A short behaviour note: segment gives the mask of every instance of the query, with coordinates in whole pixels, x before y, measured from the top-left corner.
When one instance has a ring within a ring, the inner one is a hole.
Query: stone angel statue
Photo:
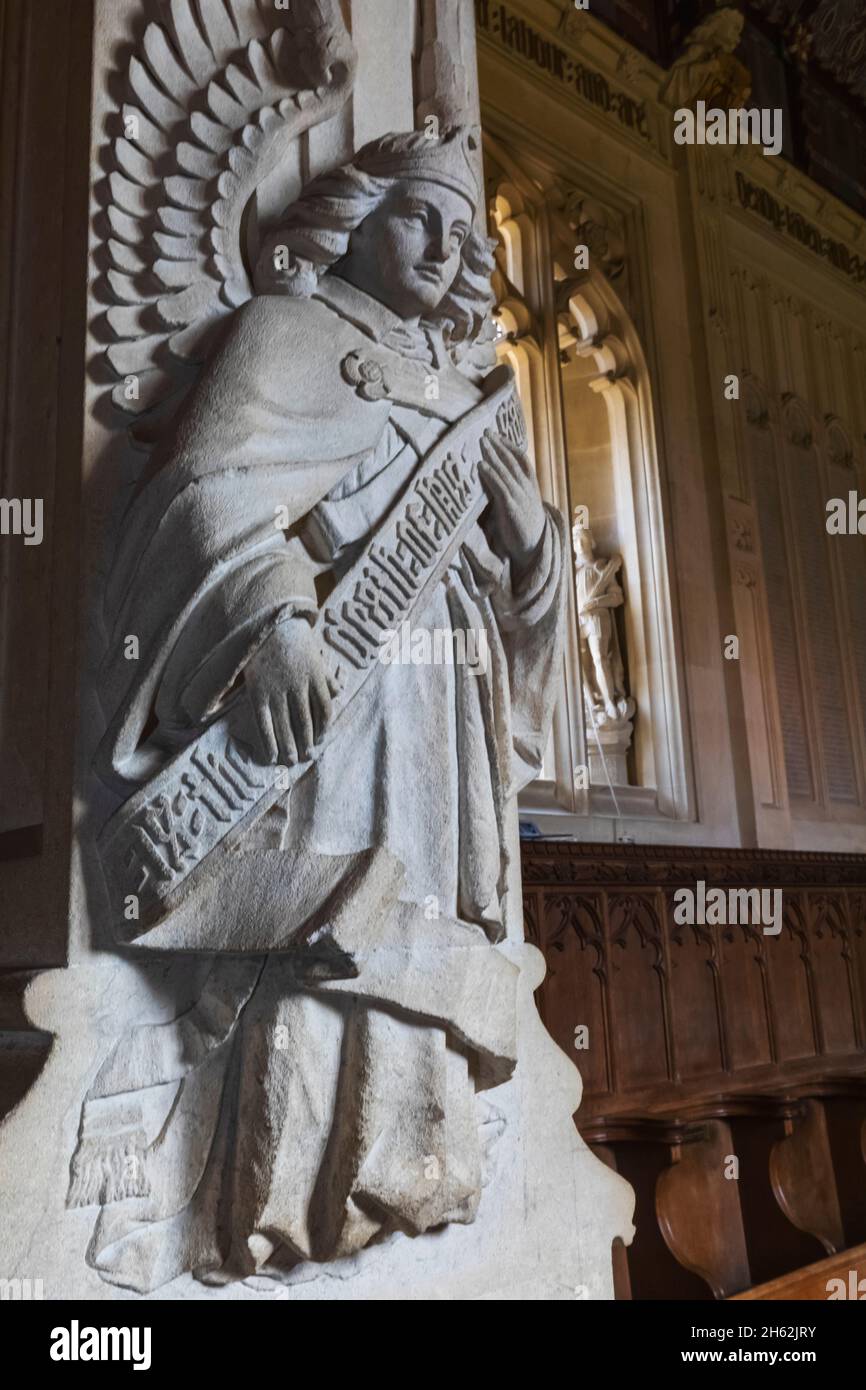
[[[568,564],[563,519],[541,501],[509,368],[492,368],[485,354],[493,257],[479,227],[479,134],[467,127],[386,135],[310,181],[249,254],[250,203],[304,133],[332,117],[351,92],[355,58],[337,0],[312,0],[243,45],[240,0],[214,7],[173,0],[170,25],[151,25],[130,65],[124,136],[115,142],[109,206],[115,399],[149,454],[123,520],[105,592],[104,732],[96,769],[117,800],[98,845],[119,945],[143,956],[188,954],[198,983],[175,1020],[128,1029],[101,1063],[85,1100],[68,1204],[99,1208],[88,1259],[106,1281],[147,1293],[184,1274],[218,1285],[260,1274],[290,1282],[302,1266],[345,1258],[399,1232],[403,1239],[477,1218],[495,1123],[481,1094],[508,1080],[515,1066],[515,966],[507,954],[508,874],[515,848],[513,798],[540,770],[560,660]],[[404,623],[486,635],[486,669],[380,661],[382,642]],[[124,636],[137,635],[139,660],[124,659]]]

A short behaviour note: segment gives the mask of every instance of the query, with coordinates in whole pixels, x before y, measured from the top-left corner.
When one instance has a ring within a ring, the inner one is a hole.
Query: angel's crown
[[[438,137],[432,137],[421,131],[400,135],[390,135],[373,142],[360,151],[354,161],[355,167],[373,176],[424,179],[449,188],[463,195],[477,209],[481,195],[477,170],[479,136],[475,130],[465,127],[455,127]]]

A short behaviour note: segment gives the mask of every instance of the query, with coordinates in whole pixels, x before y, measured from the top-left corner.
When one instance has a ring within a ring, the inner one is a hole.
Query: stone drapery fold
[[[338,1259],[391,1232],[419,1233],[446,1222],[472,1221],[481,1195],[484,1139],[475,1094],[507,1081],[515,1065],[516,972],[495,943],[504,936],[509,799],[539,770],[551,714],[551,675],[560,659],[566,569],[563,522],[549,509],[536,564],[517,586],[481,523],[475,526],[416,620],[426,627],[485,631],[490,642],[487,668],[390,666],[356,696],[336,737],[282,803],[243,836],[177,911],[135,939],[135,947],[211,959],[210,974],[194,1010],[122,1038],[95,1078],[85,1103],[68,1201],[101,1207],[88,1258],[106,1280],[146,1292],[187,1272],[216,1283],[260,1272],[287,1276],[299,1261]],[[346,285],[314,302],[257,300],[241,310],[187,409],[172,445],[131,502],[108,590],[109,643],[104,688],[109,724],[98,761],[104,777],[127,789],[145,779],[234,699],[246,663],[275,625],[317,608],[317,579],[350,563],[474,387],[463,381],[442,410],[423,401],[424,361],[396,372],[406,399],[366,400],[348,382],[339,365],[372,341],[384,362],[399,321],[367,295]],[[132,630],[139,636],[140,661],[124,660],[121,637]]]

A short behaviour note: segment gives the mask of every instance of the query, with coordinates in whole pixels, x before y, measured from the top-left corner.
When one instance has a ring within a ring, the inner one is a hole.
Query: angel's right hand
[[[302,618],[294,618],[283,623],[267,638],[244,670],[247,694],[266,762],[291,766],[307,761],[314,747],[323,737],[332,716],[332,695],[336,693],[329,678],[318,642],[308,622]]]

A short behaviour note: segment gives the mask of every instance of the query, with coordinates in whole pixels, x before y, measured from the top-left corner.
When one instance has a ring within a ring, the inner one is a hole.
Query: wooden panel
[[[866,978],[866,856],[536,843],[522,845],[527,936],[544,950],[550,972],[538,995],[542,1016],[551,1032],[577,1063],[587,1083],[576,1120],[587,1142],[604,1153],[636,1190],[636,1233],[618,1295],[643,1300],[721,1297],[810,1264],[825,1247],[866,1239],[866,1056],[861,1045]],[[709,886],[782,890],[784,918],[780,936],[765,936],[759,926],[683,926],[673,922],[672,891],[701,881]],[[592,1039],[588,1054],[573,1051],[574,1027],[588,1020]],[[725,1177],[728,1156],[739,1159],[738,1175]]]
[[[782,932],[778,937],[766,943],[765,951],[777,1057],[779,1062],[816,1055],[819,1048],[811,985],[808,931],[802,909],[796,896],[788,895],[785,900]]]
[[[626,1091],[666,1080],[670,1077],[668,1044],[669,1036],[666,996],[666,966],[661,922],[652,896],[611,893],[609,897],[609,919],[611,1006],[614,1034],[614,1051],[619,1089]]]
[[[725,1065],[719,989],[719,967],[716,936],[712,929],[704,926],[680,926],[673,922],[672,901],[667,902],[671,1003],[675,1054],[678,1073],[683,1079],[718,1073]]]
[[[607,1017],[607,966],[603,916],[604,908],[600,895],[562,896],[549,898],[545,905],[544,934],[544,954],[549,968],[541,993],[543,1000],[543,1021],[556,1042],[579,1064],[586,1096],[609,1093],[614,1084],[608,1045],[609,1033]],[[575,1050],[575,1030],[582,1025],[588,1029],[588,1048],[579,1051]]]
[[[548,958],[549,978],[539,991],[540,1008],[549,1030],[578,1064],[587,1082],[581,1116],[621,1113],[643,1103],[653,1108],[684,1104],[688,1098],[744,1085],[770,1087],[793,1076],[799,1085],[832,1071],[859,1074],[865,1070],[863,1009],[866,998],[866,856],[559,844],[523,844],[524,879],[532,916],[527,929]],[[780,937],[764,936],[760,927],[677,926],[670,911],[673,888],[701,880],[712,886],[782,889],[785,922]],[[591,1051],[584,1057],[574,1051],[574,1028],[583,1021],[590,1026]]]
[[[845,1240],[848,1245],[866,1241],[866,1086],[857,1092],[825,1096],[822,1101]]]
[[[859,1046],[858,1031],[855,1020],[850,951],[845,900],[825,895],[810,895],[810,935],[822,1039],[822,1050],[829,1055],[845,1054],[856,1050]]]
[[[735,1070],[754,1066],[771,1061],[770,1022],[766,1006],[763,943],[759,928],[747,926],[722,927],[720,934],[721,944],[720,953],[729,1066]]]

